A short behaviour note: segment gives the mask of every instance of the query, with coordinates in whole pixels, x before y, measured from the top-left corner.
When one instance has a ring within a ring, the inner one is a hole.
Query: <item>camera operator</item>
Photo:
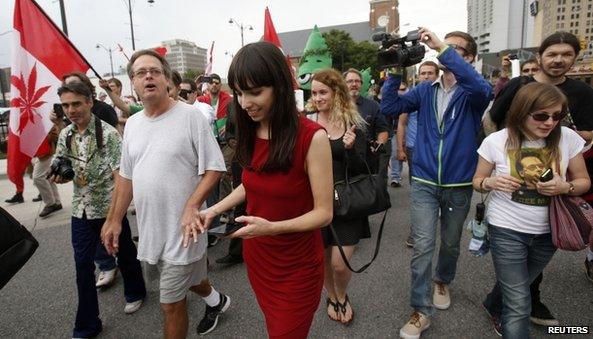
[[[99,313],[93,261],[100,238],[100,232],[108,212],[115,178],[118,172],[121,153],[121,137],[115,128],[103,122],[90,112],[93,104],[92,93],[83,83],[74,82],[61,86],[58,91],[63,109],[67,117],[72,123],[61,131],[58,141],[55,155],[51,168],[51,180],[57,183],[63,183],[72,180],[74,186],[72,202],[72,243],[76,268],[76,278],[78,293],[78,306],[75,325],[72,337],[93,337],[99,334],[102,329]],[[119,237],[120,250],[117,254],[120,269],[124,279],[124,293],[126,298],[125,313],[133,313],[139,309],[146,294],[140,263],[136,258],[137,251],[132,239],[128,221],[125,216],[122,220],[123,229]]]
[[[404,95],[397,94],[402,77],[401,67],[389,69],[390,74],[384,85],[381,109],[384,114],[397,116],[401,113],[418,111],[417,143],[413,160],[414,171],[411,192],[411,211],[414,252],[411,263],[412,276],[411,295],[411,305],[414,309],[411,319],[399,332],[402,338],[418,338],[425,329],[429,327],[434,308],[447,309],[450,305],[449,285],[455,276],[457,261],[460,251],[460,240],[464,221],[470,208],[472,192],[472,179],[477,163],[477,147],[476,136],[479,130],[482,115],[492,97],[492,88],[471,65],[477,54],[477,44],[468,33],[456,31],[448,33],[443,41],[426,28],[419,28],[420,41],[438,52],[438,58],[444,69],[443,74],[434,82],[423,82]],[[441,242],[434,279],[431,270],[440,209],[441,215]],[[432,280],[434,285],[434,295],[430,294]]]

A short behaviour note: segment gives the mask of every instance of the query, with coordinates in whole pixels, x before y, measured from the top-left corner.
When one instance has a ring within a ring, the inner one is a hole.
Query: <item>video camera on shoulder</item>
[[[418,29],[407,33],[405,37],[396,37],[388,33],[379,33],[373,34],[372,39],[374,41],[381,41],[381,47],[377,55],[379,67],[382,69],[393,67],[406,67],[414,65],[421,62],[425,54],[425,49],[423,45],[420,45],[420,34]]]

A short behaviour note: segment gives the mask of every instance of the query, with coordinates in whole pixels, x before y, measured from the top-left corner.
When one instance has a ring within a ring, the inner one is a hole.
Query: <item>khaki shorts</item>
[[[176,265],[160,261],[159,261],[157,265],[160,275],[160,302],[165,304],[178,302],[185,298],[190,287],[195,286],[200,284],[200,282],[207,278],[207,255],[205,254],[199,261],[186,265]]]

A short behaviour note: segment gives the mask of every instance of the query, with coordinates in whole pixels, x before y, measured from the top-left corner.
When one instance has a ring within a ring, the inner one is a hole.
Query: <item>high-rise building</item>
[[[474,37],[478,46],[478,53],[498,52],[502,50],[519,48],[532,47],[540,42],[533,42],[534,17],[529,12],[530,1],[526,0],[467,0],[468,20],[468,33]]]
[[[165,57],[173,69],[179,71],[182,75],[189,69],[196,71],[204,71],[206,67],[207,50],[198,46],[194,43],[186,40],[178,39],[163,41],[162,46],[167,48],[167,53]]]
[[[536,13],[536,22],[535,39],[539,42],[549,35],[557,31],[566,31],[575,34],[580,40],[584,40],[585,46],[581,55],[585,58],[589,58],[593,57],[593,0],[532,0],[533,6]]]

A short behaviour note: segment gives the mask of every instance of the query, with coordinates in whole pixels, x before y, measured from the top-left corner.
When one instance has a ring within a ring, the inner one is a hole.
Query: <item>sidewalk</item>
[[[26,174],[24,178],[25,183],[24,196],[25,202],[20,204],[8,204],[3,201],[10,198],[15,194],[15,187],[13,183],[9,181],[6,175],[6,158],[0,161],[0,199],[0,206],[6,210],[12,215],[28,229],[41,229],[69,224],[71,219],[71,206],[73,187],[71,183],[59,184],[58,188],[63,209],[53,213],[49,216],[45,218],[39,218],[38,215],[44,207],[44,202],[32,202],[33,198],[37,197],[38,191],[35,187],[31,178]]]

